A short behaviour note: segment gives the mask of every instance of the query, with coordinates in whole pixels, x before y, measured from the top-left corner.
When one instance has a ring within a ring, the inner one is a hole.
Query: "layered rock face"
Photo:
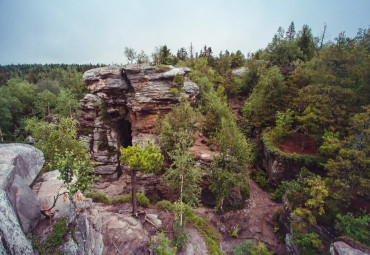
[[[198,86],[185,76],[190,72],[190,68],[169,66],[163,67],[155,67],[144,64],[139,65],[111,66],[93,69],[85,72],[83,79],[91,93],[86,95],[81,101],[82,113],[80,117],[81,131],[80,137],[87,143],[93,154],[93,160],[98,163],[95,169],[95,173],[110,178],[117,178],[122,171],[119,162],[119,150],[120,146],[126,147],[135,143],[143,144],[149,139],[156,142],[154,131],[157,120],[157,114],[166,115],[178,101],[179,97],[168,92],[175,87],[174,80],[175,75],[181,75],[184,80],[183,95],[191,100],[197,95],[199,90]]]

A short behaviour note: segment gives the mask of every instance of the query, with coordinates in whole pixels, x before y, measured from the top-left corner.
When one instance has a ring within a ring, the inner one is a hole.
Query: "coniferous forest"
[[[127,46],[121,51],[130,64],[150,64],[160,70],[166,70],[167,66],[187,67],[191,70],[187,77],[198,85],[199,93],[191,103],[182,97],[184,82],[182,76],[173,78],[175,86],[169,93],[179,98],[178,102],[166,116],[157,116],[158,122],[155,129],[159,144],[148,143],[144,148],[133,144],[119,151],[121,165],[128,164],[133,172],[158,173],[170,189],[180,194],[177,201],[149,201],[163,210],[173,212],[176,217],[175,235],[166,239],[161,232],[162,242],[152,244],[158,254],[180,251],[189,238],[184,229],[187,224],[192,224],[205,237],[210,254],[222,254],[219,231],[210,222],[195,214],[195,208],[202,207],[202,181],[206,176],[209,191],[215,196],[214,212],[219,215],[242,209],[225,205],[225,201],[238,189],[243,199],[249,199],[251,181],[258,184],[262,191],[270,193],[270,199],[284,206],[285,210],[275,212],[274,234],[284,243],[289,243],[301,254],[329,254],[329,245],[337,239],[345,239],[357,246],[370,249],[370,76],[370,29],[359,29],[355,37],[349,39],[343,31],[332,42],[325,39],[326,34],[314,35],[307,24],[298,30],[293,22],[286,28],[279,27],[266,48],[245,55],[240,51],[215,53],[207,44],[198,52],[191,46],[172,51],[165,45],[157,47],[150,55]],[[84,133],[77,120],[81,99],[89,92],[82,79],[83,74],[88,70],[106,65],[20,64],[0,66],[0,126],[2,143],[18,142],[27,143],[32,139],[35,146],[44,153],[46,161],[43,172],[56,169],[71,174],[76,166],[80,167],[77,176],[81,180],[72,184],[72,179],[64,179],[72,195],[79,189],[96,201],[108,203],[121,203],[95,193],[86,193],[93,182],[100,182],[93,174],[91,159],[87,154],[88,150],[78,138]],[[191,150],[199,132],[203,134],[206,144],[214,154],[212,161],[205,168],[196,162]],[[262,243],[253,244],[243,243],[233,247],[234,254],[272,254],[276,252]],[[283,172],[279,175],[271,169],[270,158],[280,163]],[[144,194],[137,193],[136,199],[128,198],[124,201],[141,204],[146,198]],[[292,229],[288,238],[282,222],[286,217]],[[238,238],[238,226],[228,230],[229,237]],[[98,108],[103,117],[106,112],[103,102]],[[169,163],[162,167],[163,158]],[[68,168],[68,161],[76,164]]]

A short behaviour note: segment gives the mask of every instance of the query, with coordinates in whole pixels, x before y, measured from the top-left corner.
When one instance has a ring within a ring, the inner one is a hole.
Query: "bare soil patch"
[[[212,224],[216,227],[222,236],[222,243],[221,241],[222,250],[227,254],[233,252],[233,246],[238,246],[242,243],[244,239],[264,242],[268,248],[276,254],[282,255],[287,254],[285,244],[280,241],[276,236],[274,232],[274,222],[273,218],[276,211],[283,209],[281,204],[275,202],[270,199],[270,193],[264,191],[251,179],[250,188],[250,198],[246,200],[243,209],[230,211],[223,214],[222,215],[216,214],[212,208],[201,207],[196,209],[196,213],[209,219]],[[238,234],[239,238],[234,238],[230,237],[228,231],[234,227],[237,226],[241,229]]]
[[[280,144],[279,149],[284,152],[287,153],[294,153],[306,155],[317,155],[318,153],[318,145],[313,139],[308,136],[303,135],[298,133],[291,133],[285,141]],[[302,151],[302,148],[303,144],[304,146]]]

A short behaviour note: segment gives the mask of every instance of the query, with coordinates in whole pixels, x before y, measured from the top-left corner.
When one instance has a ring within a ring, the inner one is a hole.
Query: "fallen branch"
[[[146,214],[144,220],[148,222],[154,226],[154,227],[158,228],[158,226],[149,220],[146,216]]]
[[[54,196],[54,201],[52,206],[46,209],[44,209],[40,210],[41,214],[46,217],[51,217],[54,215],[51,212],[52,209],[54,208],[59,197],[63,195],[64,197],[64,195],[70,193],[67,191],[64,192],[59,194],[56,195],[58,196]]]
[[[114,242],[112,237],[113,236],[109,235],[111,239],[111,241],[114,246],[117,250],[117,252],[121,255],[122,255],[122,252],[121,254],[118,248]]]

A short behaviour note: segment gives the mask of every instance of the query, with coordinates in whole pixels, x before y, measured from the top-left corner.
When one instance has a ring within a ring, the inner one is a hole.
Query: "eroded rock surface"
[[[32,248],[30,243],[26,238],[24,233],[28,234],[38,223],[40,215],[40,207],[29,186],[33,181],[42,168],[44,161],[44,157],[41,151],[29,145],[23,144],[0,144],[0,190],[1,194],[0,217],[0,239],[5,250],[10,254],[32,254]]]
[[[95,168],[95,173],[111,179],[119,176],[122,170],[119,162],[118,153],[120,146],[126,147],[137,142],[141,145],[149,139],[157,142],[154,131],[157,120],[157,114],[166,115],[178,101],[178,97],[168,92],[176,86],[173,81],[175,75],[181,75],[184,80],[183,95],[191,100],[200,92],[198,86],[186,77],[190,70],[189,68],[169,66],[163,69],[145,64],[140,65],[110,66],[93,69],[84,73],[83,80],[87,85],[91,94],[87,94],[81,101],[82,114],[80,118],[80,138],[85,141],[93,153],[93,158],[98,164]]]

